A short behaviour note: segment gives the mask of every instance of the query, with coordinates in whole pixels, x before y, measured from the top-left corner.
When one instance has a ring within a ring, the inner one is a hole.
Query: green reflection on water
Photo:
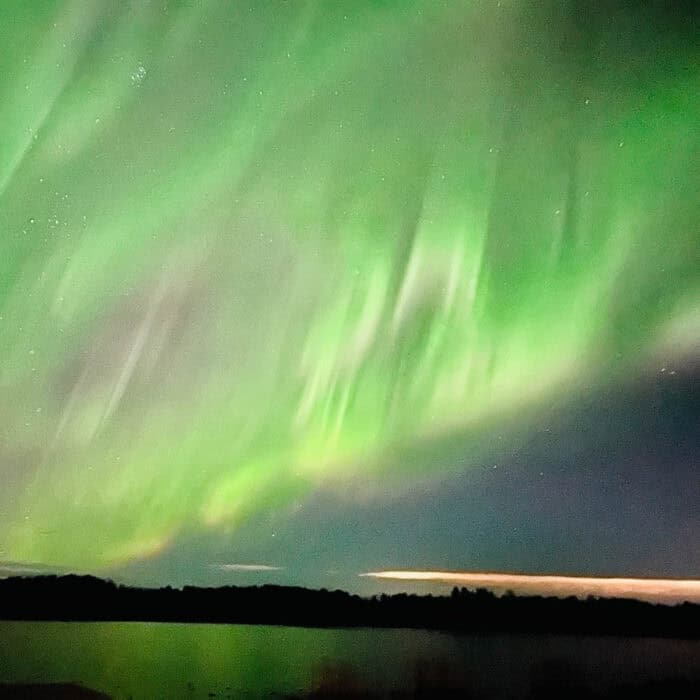
[[[458,636],[418,630],[330,629],[182,624],[0,622],[0,683],[77,683],[117,698],[206,698],[213,692],[216,697],[255,698],[283,695],[301,696],[320,688],[370,690],[382,697],[398,692],[413,693],[421,685],[436,688],[456,687],[479,697],[527,697],[535,683],[572,679],[596,692],[609,693],[618,685],[695,679],[700,684],[697,662],[700,642],[684,640],[505,636]]]

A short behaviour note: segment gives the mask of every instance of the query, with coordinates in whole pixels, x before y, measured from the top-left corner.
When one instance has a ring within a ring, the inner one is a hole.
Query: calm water
[[[118,698],[207,698],[211,692],[220,697],[265,697],[274,694],[303,695],[320,688],[347,687],[371,690],[380,695],[400,691],[411,693],[417,688],[466,688],[479,697],[527,697],[552,681],[586,686],[597,692],[610,692],[615,686],[669,680],[700,680],[700,642],[675,640],[504,636],[477,637],[455,636],[433,632],[400,630],[326,630],[257,626],[116,623],[26,623],[0,622],[0,682],[76,682]]]

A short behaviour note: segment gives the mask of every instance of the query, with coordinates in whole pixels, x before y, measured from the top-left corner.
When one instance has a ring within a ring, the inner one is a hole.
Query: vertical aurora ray
[[[407,472],[438,467],[422,464],[398,466],[393,456],[424,439],[478,432],[485,420],[506,420],[549,399],[632,375],[658,355],[697,356],[700,322],[700,243],[698,237],[698,75],[687,68],[697,51],[676,32],[653,26],[645,12],[618,7],[612,21],[579,22],[580,3],[289,2],[123,3],[11,2],[0,8],[0,478],[0,559],[80,567],[106,566],[158,552],[178,535],[212,527],[233,528],[252,513],[283,506],[336,476],[405,468]]]

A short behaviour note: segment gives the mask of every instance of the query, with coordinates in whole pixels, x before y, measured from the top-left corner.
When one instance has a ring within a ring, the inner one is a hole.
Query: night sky
[[[406,585],[359,577],[364,572],[413,569],[700,578],[700,13],[693,2],[548,0],[280,0],[230,1],[4,0],[0,6],[0,573],[78,570],[146,584],[280,582],[368,591]]]

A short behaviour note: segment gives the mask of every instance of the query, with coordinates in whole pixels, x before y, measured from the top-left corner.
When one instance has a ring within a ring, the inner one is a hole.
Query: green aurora
[[[588,3],[460,0],[231,1],[4,0],[0,13],[0,560],[99,570],[156,554],[187,533],[233,530],[253,514],[288,506],[335,478],[352,481],[421,478],[457,468],[440,450],[457,440],[462,454],[459,469],[477,459],[490,425],[514,426],[550,402],[635,376],[641,367],[696,355],[700,342],[700,127],[698,45],[657,29],[643,10],[617,2],[614,16],[598,17]]]

